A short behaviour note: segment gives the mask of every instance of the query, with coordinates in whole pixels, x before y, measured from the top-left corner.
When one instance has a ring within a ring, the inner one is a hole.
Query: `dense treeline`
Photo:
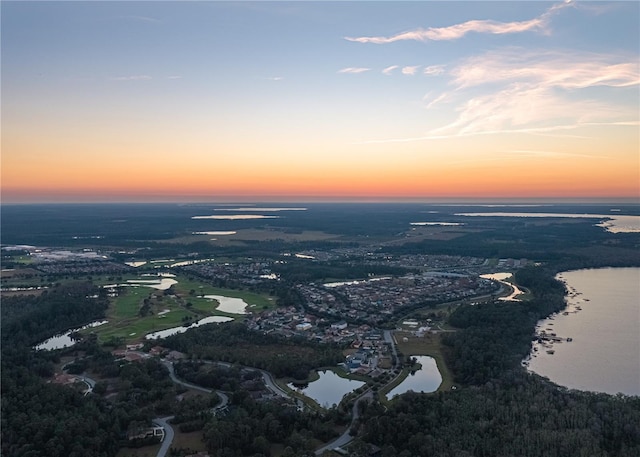
[[[295,406],[273,402],[262,402],[254,400],[247,391],[239,390],[233,396],[228,414],[212,418],[204,426],[204,439],[211,455],[218,457],[265,456],[271,455],[271,448],[274,443],[284,446],[283,456],[295,457],[312,456],[314,447],[320,442],[327,441],[337,436],[335,429],[339,417],[335,409],[324,415],[300,412]]]
[[[322,345],[300,338],[293,338],[289,339],[274,335],[269,335],[251,331],[242,324],[231,323],[217,326],[210,325],[195,328],[187,332],[166,338],[164,345],[172,349],[187,353],[195,357],[200,358],[239,364],[267,370],[277,377],[291,377],[297,379],[306,379],[310,371],[316,368],[324,366],[333,366],[342,361],[342,356],[339,348],[331,345]]]
[[[418,242],[409,242],[402,245],[385,247],[386,251],[395,254],[419,254],[465,255],[486,258],[528,258],[552,263],[559,269],[567,269],[603,266],[631,266],[640,265],[637,235],[632,233],[610,233],[590,222],[586,223],[577,222],[567,223],[566,220],[558,222],[550,222],[546,225],[535,224],[526,218],[481,218],[472,224],[478,232],[464,233],[459,237],[446,241],[429,239]]]
[[[551,313],[560,311],[565,305],[563,285],[552,277],[553,271],[538,267],[527,267],[518,271],[515,278],[518,283],[532,291],[533,299],[525,301],[498,301],[460,306],[450,316],[449,323],[463,331],[445,334],[442,341],[448,348],[446,353],[449,366],[454,370],[456,382],[479,385],[501,377],[507,372],[520,369],[520,363],[529,353],[535,327],[538,321]]]
[[[362,422],[360,442],[380,445],[384,456],[436,455],[443,456],[484,456],[507,455],[530,456],[634,456],[640,454],[640,398],[571,391],[557,387],[520,367],[520,362],[529,352],[536,321],[563,308],[564,286],[553,278],[554,270],[529,266],[516,274],[517,283],[531,290],[534,299],[523,302],[490,303],[474,306],[461,306],[450,316],[450,323],[460,330],[445,336],[447,361],[457,381],[468,386],[458,390],[434,395],[409,394],[398,397],[386,411],[377,403],[367,406]]]
[[[87,282],[68,283],[53,290],[44,290],[40,296],[26,295],[21,295],[10,297],[3,297],[0,309],[3,333],[2,337],[3,349],[7,346],[34,345],[57,333],[82,325],[103,316],[108,306],[105,290],[97,287]]]
[[[399,397],[384,413],[381,405],[368,405],[362,421],[361,440],[381,446],[383,456],[413,456],[417,455],[460,456],[488,456],[506,455],[523,457],[612,456],[637,456],[640,451],[640,399],[636,397],[613,397],[603,394],[564,391],[553,387],[533,376],[521,375],[509,383],[489,383],[483,386],[434,395],[406,394]]]
[[[40,457],[82,457],[88,455],[103,457],[114,456],[120,445],[122,427],[126,427],[129,418],[121,415],[98,398],[87,398],[75,389],[47,383],[41,376],[50,376],[58,356],[54,353],[34,352],[30,347],[55,333],[84,323],[102,316],[106,306],[97,289],[88,284],[76,283],[53,289],[39,296],[26,296],[2,298],[2,375],[2,455],[8,457],[19,456]]]

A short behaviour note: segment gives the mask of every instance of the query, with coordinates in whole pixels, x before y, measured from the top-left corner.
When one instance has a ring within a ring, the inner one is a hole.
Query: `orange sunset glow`
[[[98,21],[89,4],[53,2],[27,7],[16,2],[3,6],[2,202],[145,201],[255,199],[514,198],[637,198],[640,194],[640,155],[637,2],[612,3],[598,8],[588,2],[530,2],[515,10],[506,2],[472,2],[467,9],[441,2],[351,4],[300,2],[292,15],[286,4],[266,3],[260,8],[220,3],[111,2]],[[228,20],[243,24],[232,30],[222,26]]]

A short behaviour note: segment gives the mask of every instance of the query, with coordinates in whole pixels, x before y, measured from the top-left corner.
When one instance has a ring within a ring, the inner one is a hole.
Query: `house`
[[[342,330],[346,329],[348,325],[347,322],[343,321],[339,321],[339,322],[332,324],[331,325],[331,329],[336,330]]]

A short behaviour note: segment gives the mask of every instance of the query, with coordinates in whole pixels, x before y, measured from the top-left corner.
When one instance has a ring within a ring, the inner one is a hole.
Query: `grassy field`
[[[217,315],[239,318],[242,316],[221,312],[215,309],[218,304],[216,300],[202,297],[202,295],[217,295],[243,299],[248,305],[247,312],[258,311],[275,307],[275,298],[246,291],[216,288],[200,281],[182,276],[173,278],[178,281],[171,289],[171,293],[166,295],[164,291],[142,286],[122,288],[119,296],[113,298],[106,317],[109,323],[94,329],[100,341],[105,342],[115,338],[127,343],[142,341],[146,334],[182,325],[187,320],[194,322],[206,316]],[[147,315],[141,315],[141,309],[145,303],[148,309]],[[102,278],[98,278],[97,283],[108,283]],[[125,279],[140,279],[140,277],[128,277]]]
[[[199,295],[219,295],[228,297],[239,298],[249,304],[249,310],[253,309],[257,309],[261,310],[265,307],[270,308],[275,308],[275,298],[264,295],[242,290],[217,288],[195,279],[190,279],[185,276],[179,276],[175,278],[178,282],[173,287],[177,294],[195,305]],[[207,299],[204,299],[211,307],[211,300]]]

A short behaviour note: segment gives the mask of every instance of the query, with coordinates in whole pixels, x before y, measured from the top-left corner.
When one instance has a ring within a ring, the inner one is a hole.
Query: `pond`
[[[413,373],[410,373],[404,381],[389,392],[385,397],[389,400],[396,396],[410,391],[417,392],[428,393],[435,392],[442,382],[442,377],[438,369],[435,359],[428,356],[410,356],[416,359],[421,366],[421,368]]]
[[[70,337],[72,333],[91,328],[96,327],[108,323],[108,321],[105,320],[101,321],[96,321],[79,328],[69,330],[65,333],[53,336],[35,347],[36,350],[51,350],[60,349],[72,346],[77,342]]]
[[[318,372],[319,379],[310,383],[304,387],[300,388],[291,383],[287,386],[314,400],[323,407],[329,408],[340,403],[340,402],[345,395],[365,384],[364,382],[360,381],[342,378],[334,372],[329,370]]]
[[[149,340],[154,339],[165,338],[179,333],[183,333],[192,328],[198,327],[202,325],[213,323],[221,323],[235,320],[233,318],[224,316],[209,316],[198,321],[188,326],[184,326],[174,327],[167,329],[151,333],[146,335],[145,339]]]
[[[232,314],[247,314],[246,309],[249,305],[242,298],[229,297],[218,295],[204,295],[204,298],[215,300],[219,303],[215,310]]]

